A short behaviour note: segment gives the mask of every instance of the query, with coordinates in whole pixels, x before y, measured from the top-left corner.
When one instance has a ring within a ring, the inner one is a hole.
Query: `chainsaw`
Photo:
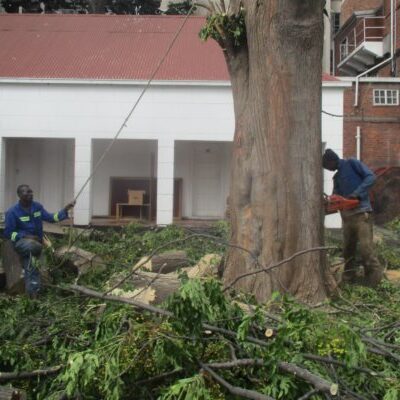
[[[354,209],[359,205],[360,201],[356,199],[350,199],[343,197],[339,195],[334,194],[329,196],[324,194],[324,200],[325,214],[327,215],[335,213],[339,211],[342,211]]]

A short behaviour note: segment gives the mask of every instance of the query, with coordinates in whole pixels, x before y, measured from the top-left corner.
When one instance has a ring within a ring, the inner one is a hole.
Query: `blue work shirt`
[[[333,176],[334,184],[334,188],[333,193],[346,197],[355,196],[359,198],[360,202],[359,206],[355,210],[351,210],[352,213],[371,212],[372,210],[371,204],[368,191],[370,187],[374,184],[376,178],[372,171],[363,163],[355,159],[352,158],[347,160],[340,159],[337,173]]]
[[[42,221],[46,221],[52,223],[61,221],[68,218],[68,212],[64,209],[63,209],[56,213],[48,213],[41,204],[37,202],[32,202],[31,208],[29,212],[23,209],[19,203],[10,208],[6,213],[5,222],[4,236],[14,242],[16,242],[28,235],[37,236],[41,241],[43,238],[43,225]]]

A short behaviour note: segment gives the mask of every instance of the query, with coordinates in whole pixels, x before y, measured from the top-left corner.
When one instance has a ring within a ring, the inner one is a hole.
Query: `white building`
[[[57,210],[77,195],[90,176],[100,158],[120,127],[182,22],[182,17],[108,16],[88,15],[28,15],[4,14],[0,17],[0,145],[0,213],[16,201],[15,190],[18,184],[27,183],[35,190],[35,198],[51,210]],[[203,44],[197,36],[204,19],[192,16],[188,21],[175,45],[139,105],[79,198],[74,211],[74,224],[86,225],[95,217],[115,216],[115,204],[126,201],[127,189],[145,190],[146,203],[151,203],[151,214],[158,224],[171,224],[174,218],[220,218],[224,216],[229,187],[230,151],[234,129],[233,101],[229,79],[221,49],[212,41]],[[335,114],[343,114],[343,91],[349,84],[328,76],[323,76],[323,110]],[[322,141],[341,154],[343,127],[342,119],[322,114]],[[330,191],[328,178],[326,190]]]

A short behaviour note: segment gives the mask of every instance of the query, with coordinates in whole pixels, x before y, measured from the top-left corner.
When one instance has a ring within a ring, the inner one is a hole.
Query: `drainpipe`
[[[387,59],[369,69],[369,70],[365,71],[357,76],[355,82],[356,82],[354,107],[358,107],[359,89],[359,79],[364,76],[382,66],[390,62],[394,59],[394,20],[395,4],[395,0],[391,0],[391,53],[390,57]]]
[[[397,74],[397,57],[395,57],[395,53],[397,52],[397,13],[398,7],[395,3],[394,15],[393,18],[394,29],[393,27],[394,34],[393,32],[394,40],[393,52],[392,65],[392,72],[393,76],[396,76]]]
[[[392,76],[393,76],[395,60],[394,54],[395,50],[395,39],[396,41],[395,32],[395,24],[396,0],[391,0],[391,49],[392,61],[391,59],[392,64],[391,68]]]
[[[361,127],[359,126],[357,126],[356,143],[356,156],[357,160],[361,160]]]

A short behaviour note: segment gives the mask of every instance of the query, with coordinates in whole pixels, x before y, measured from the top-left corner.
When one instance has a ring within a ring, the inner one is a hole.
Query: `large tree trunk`
[[[323,28],[323,1],[311,0],[243,0],[246,14],[247,45],[236,48],[231,44],[225,43],[225,52],[232,83],[236,124],[232,162],[230,204],[231,210],[232,242],[252,251],[257,257],[260,264],[266,266],[286,258],[299,251],[323,245],[321,142],[321,95]],[[265,301],[274,291],[287,292],[307,302],[317,302],[326,297],[324,285],[325,254],[321,252],[311,252],[301,256],[271,272],[248,277],[239,281],[236,287],[253,293],[259,301]],[[224,273],[224,282],[229,285],[237,276],[257,268],[252,257],[242,251],[230,248]],[[232,1],[231,10],[239,6]]]

